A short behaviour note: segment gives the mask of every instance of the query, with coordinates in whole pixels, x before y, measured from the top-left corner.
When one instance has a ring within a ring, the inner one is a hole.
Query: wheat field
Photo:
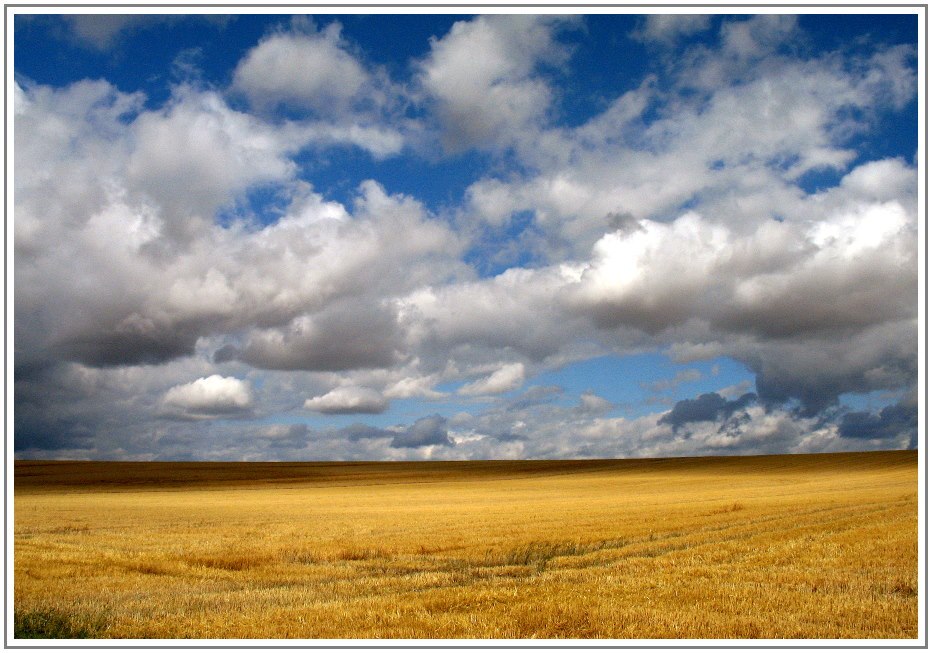
[[[14,480],[14,624],[16,637],[119,638],[470,638],[918,638],[917,452],[892,452],[652,460],[378,463],[137,463],[15,462]]]

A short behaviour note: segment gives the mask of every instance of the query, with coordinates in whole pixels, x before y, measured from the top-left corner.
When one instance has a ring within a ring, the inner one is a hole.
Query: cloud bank
[[[907,114],[917,101],[916,46],[877,40],[852,49],[796,47],[808,34],[793,16],[631,18],[612,46],[651,53],[643,68],[618,83],[598,87],[599,101],[570,115],[575,89],[591,71],[581,65],[586,36],[598,17],[484,16],[454,21],[392,67],[355,40],[348,25],[290,21],[245,44],[220,79],[171,83],[163,101],[104,78],[42,84],[18,73],[14,82],[15,448],[21,456],[388,459],[413,458],[641,456],[827,450],[915,445],[917,437],[918,319],[918,178],[914,153],[876,153],[886,119]],[[689,395],[684,388],[713,379],[688,369],[644,387],[670,396],[667,410],[651,404],[631,411],[596,392],[537,385],[537,377],[583,360],[660,351],[678,365],[731,358],[753,379],[753,392],[728,395],[724,384]],[[133,21],[69,22],[74,35],[105,49],[132,41]],[[467,181],[444,202],[431,201],[410,180],[454,170]],[[327,191],[325,172],[343,160],[349,173]],[[885,396],[888,404],[865,410],[855,395]],[[370,416],[372,423],[326,422],[347,415]]]

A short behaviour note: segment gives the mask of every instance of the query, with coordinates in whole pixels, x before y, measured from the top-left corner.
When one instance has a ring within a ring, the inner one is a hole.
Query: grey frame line
[[[807,648],[830,650],[853,650],[876,649],[903,650],[928,649],[928,619],[919,644],[879,646],[869,644],[835,645],[802,644],[798,645],[675,645],[659,644],[637,645],[570,645],[554,644],[542,647],[538,646],[497,644],[481,645],[377,645],[373,644],[345,645],[312,645],[288,644],[264,646],[255,644],[205,645],[124,645],[120,648],[137,650],[222,649],[250,650],[289,649],[312,649],[358,650],[363,649],[410,650],[434,649],[453,650],[475,650],[497,646],[517,650],[563,649],[607,650],[653,649],[661,648],[683,650],[726,650],[751,648],[761,650],[781,650]],[[929,381],[928,358],[929,334],[928,329],[929,227],[929,153],[928,66],[929,4],[823,4],[774,3],[770,4],[709,4],[702,7],[773,7],[785,8],[806,7],[889,7],[922,9],[926,47],[924,88],[926,100],[925,131],[925,256],[926,305],[925,310],[925,381],[927,398]],[[8,365],[8,322],[7,245],[9,174],[7,169],[9,137],[8,104],[8,67],[4,65],[4,109],[4,208],[3,260],[4,264],[4,339],[3,348],[4,370],[4,390],[3,411],[5,427],[9,413],[6,370]],[[251,4],[90,4],[82,5],[60,4],[5,4],[3,23],[4,63],[6,59],[8,9],[36,7],[45,8],[55,7],[68,8],[84,7],[105,8],[172,7],[185,8],[250,7],[267,8],[271,5]],[[344,4],[336,6],[352,8],[372,7],[425,8],[466,7],[625,7],[674,7],[695,8],[690,4],[656,4],[642,5],[620,4],[444,4],[428,5],[399,3],[391,5],[361,4]],[[929,546],[928,537],[929,499],[928,476],[929,472],[928,433],[929,416],[927,401],[925,418],[926,448],[924,457],[926,482],[924,490],[927,533],[925,544],[925,597],[928,617]],[[9,489],[7,449],[4,445],[4,573],[4,594],[8,587],[8,546],[9,519],[7,503]],[[9,644],[8,635],[8,610],[3,609],[4,648],[19,650],[39,648],[35,646]],[[108,648],[97,645],[50,645],[44,642],[40,648],[58,650],[82,650]],[[335,6],[322,4],[282,4],[275,7],[300,7]]]
[[[4,301],[3,311],[4,317],[4,341],[3,345],[4,377],[3,385],[4,389],[3,409],[4,429],[5,434],[8,412],[8,398],[7,377],[8,361],[7,342],[8,338],[7,299],[7,228],[8,222],[6,197],[9,197],[9,177],[7,173],[9,124],[7,112],[7,101],[8,67],[4,65],[3,77],[4,81],[4,105],[3,109],[4,121],[4,141],[3,145],[4,159],[3,167],[4,171],[4,192],[3,223],[4,227],[3,240],[4,289],[3,293]],[[7,511],[8,495],[8,484],[6,476],[8,467],[8,458],[6,442],[4,437],[3,461],[4,465],[4,504],[3,508],[4,520],[4,566],[3,575],[4,585],[3,590],[5,595],[8,585],[8,573],[7,564],[9,543],[6,535],[9,531],[10,526]],[[3,40],[4,50],[4,62],[6,62],[7,32],[8,13],[5,8],[3,22],[4,36]],[[8,622],[7,609],[3,610],[4,646],[8,644],[6,637]],[[11,432],[8,437],[14,437]]]
[[[146,8],[196,8],[200,7],[271,8],[286,8],[301,7],[305,8],[324,7],[375,8],[395,7],[408,8],[434,8],[489,7],[504,8],[515,7],[524,8],[547,7],[600,8],[637,8],[660,7],[664,8],[679,7],[685,8],[706,7],[733,8],[752,7],[775,7],[782,8],[827,7],[850,8],[854,7],[875,8],[885,7],[904,8],[928,8],[929,4],[904,4],[832,3],[810,4],[791,3],[783,4],[769,4],[757,3],[741,4],[735,3],[698,5],[678,3],[640,5],[636,4],[559,3],[464,4],[459,3],[428,5],[411,3],[386,5],[369,3],[351,4],[255,4],[169,4],[165,3],[153,4],[84,4],[80,5],[55,3],[57,4],[4,4],[4,8],[27,8],[31,7],[48,8],[56,7],[65,8],[87,7],[92,8],[115,8],[119,7]]]
[[[928,503],[929,499],[928,478],[929,469],[928,450],[928,426],[929,422],[928,407],[928,389],[929,385],[928,352],[929,339],[928,324],[929,311],[928,306],[929,262],[929,237],[928,232],[929,218],[929,163],[928,142],[929,118],[928,95],[929,83],[928,60],[928,45],[929,27],[928,6],[926,4],[924,14],[924,34],[926,46],[925,67],[925,87],[926,97],[925,124],[925,168],[926,172],[925,181],[925,222],[926,226],[925,241],[925,298],[926,302],[925,311],[925,376],[926,400],[925,428],[926,438],[925,461],[925,518],[926,526],[925,557],[926,564],[925,573],[926,627],[923,637],[924,648],[928,648],[928,601],[929,593],[928,589],[929,575],[928,565],[929,557],[928,528],[929,510]]]

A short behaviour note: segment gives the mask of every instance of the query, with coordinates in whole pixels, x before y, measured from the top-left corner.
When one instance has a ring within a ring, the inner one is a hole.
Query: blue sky
[[[15,448],[19,457],[162,459],[429,459],[666,456],[905,448],[917,444],[918,96],[917,14],[682,15],[30,15],[27,8],[14,18],[15,150],[14,248]]]

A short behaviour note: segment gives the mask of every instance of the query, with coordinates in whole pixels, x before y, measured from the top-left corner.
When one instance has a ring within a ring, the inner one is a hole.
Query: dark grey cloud
[[[394,437],[398,434],[396,432],[367,425],[361,423],[357,423],[340,429],[335,432],[338,437],[344,437],[352,441],[366,440],[373,439]]]
[[[15,436],[14,441],[14,451],[17,453],[30,450],[49,451],[90,449],[94,448],[96,434],[83,419],[42,415],[19,407],[19,411],[27,414],[18,414],[14,421]]]
[[[770,406],[780,405],[793,400],[799,400],[798,413],[805,417],[813,417],[838,404],[839,397],[843,392],[855,390],[858,386],[856,378],[843,378],[823,379],[819,382],[796,375],[786,375],[769,371],[756,374],[756,391],[762,402]]]
[[[239,354],[239,359],[255,367],[274,370],[301,370],[334,371],[391,366],[399,361],[398,352],[402,345],[402,336],[395,313],[387,306],[368,306],[362,302],[342,304],[320,314],[296,319],[287,328],[261,332],[254,335]],[[232,355],[229,350],[222,355]]]
[[[15,366],[14,389],[15,407],[13,412],[14,422],[14,451],[43,450],[52,451],[82,449],[92,449],[99,434],[94,427],[108,417],[108,407],[95,401],[95,389],[93,384],[82,384],[70,374],[68,364]]]
[[[840,394],[883,390],[895,391],[914,387],[918,378],[918,363],[916,347],[916,322],[906,319],[828,340],[791,339],[741,348],[735,357],[745,363],[756,374],[756,390],[760,400],[771,407],[795,400],[799,402],[799,411],[803,416],[812,417],[838,404]]]
[[[64,360],[68,360],[96,367],[106,367],[130,365],[154,365],[192,354],[199,334],[181,329],[171,328],[162,330],[115,332],[101,332],[68,339],[54,347]]]
[[[213,362],[218,364],[238,360],[241,351],[234,345],[230,344],[225,344],[214,352],[212,358]]]
[[[441,445],[452,446],[453,443],[448,434],[446,418],[439,415],[433,415],[419,419],[403,432],[395,434],[391,443],[391,447],[402,448],[411,448],[429,445]]]
[[[677,402],[672,409],[658,420],[658,424],[669,424],[675,431],[684,424],[692,422],[718,421],[727,420],[736,412],[745,408],[758,399],[754,393],[747,393],[735,400],[728,400],[717,393],[704,393],[693,399],[686,399]]]
[[[915,405],[896,404],[885,407],[878,413],[872,413],[867,411],[849,412],[842,417],[838,427],[839,435],[843,438],[866,439],[890,439],[907,434],[912,442],[916,441],[918,425],[918,411]]]

